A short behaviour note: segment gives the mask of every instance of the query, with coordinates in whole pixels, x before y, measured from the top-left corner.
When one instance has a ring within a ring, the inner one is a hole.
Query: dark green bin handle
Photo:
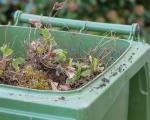
[[[140,31],[139,25],[135,23],[131,25],[112,24],[108,23],[100,23],[96,22],[84,21],[68,19],[61,18],[49,17],[36,15],[24,13],[21,11],[16,11],[14,15],[14,21],[15,19],[16,23],[21,22],[29,23],[31,19],[32,20],[40,20],[43,24],[47,25],[45,24],[50,24],[57,27],[62,27],[67,26],[72,29],[79,29],[79,30],[85,27],[86,27],[86,30],[100,32],[98,31],[106,32],[110,32],[110,31],[120,34],[125,35],[129,35],[133,37],[137,37],[139,35]]]

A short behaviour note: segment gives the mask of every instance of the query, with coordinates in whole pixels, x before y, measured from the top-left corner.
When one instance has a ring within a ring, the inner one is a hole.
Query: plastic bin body
[[[150,74],[149,70],[150,62],[150,48],[147,44],[139,42],[131,42],[123,40],[119,40],[115,42],[116,49],[116,54],[113,56],[117,58],[115,63],[110,66],[105,72],[97,77],[86,85],[76,90],[62,92],[35,90],[23,88],[15,87],[7,85],[0,85],[0,120],[129,120],[135,120],[137,114],[141,113],[140,119],[137,118],[136,120],[149,120],[149,108],[148,108],[150,100],[149,99],[149,94],[150,94],[148,90],[149,86],[149,80]],[[86,51],[88,51],[91,47],[96,45],[99,40],[102,40],[103,37],[99,36],[90,35],[57,31],[51,31],[51,33],[61,47],[68,47],[68,49],[72,49],[72,55],[79,54],[79,52],[82,56],[82,51],[80,47]],[[0,26],[0,46],[5,42],[12,42],[14,50],[19,54],[23,54],[24,49],[23,45],[23,41],[33,40],[39,37],[37,29],[31,29],[27,27],[4,26]],[[138,103],[134,98],[138,98],[139,94],[141,94],[141,90],[145,90],[146,94],[140,97],[142,103]],[[104,86],[105,87],[100,87],[103,78],[107,78],[111,81]],[[117,56],[119,53],[120,47],[125,49],[121,56]],[[135,110],[134,107],[138,108],[139,104],[144,110]],[[138,86],[143,86],[140,88],[135,88]],[[130,89],[132,92],[128,93]],[[132,115],[129,113],[131,111]],[[131,83],[129,87],[130,81]],[[104,39],[107,40],[108,38]]]

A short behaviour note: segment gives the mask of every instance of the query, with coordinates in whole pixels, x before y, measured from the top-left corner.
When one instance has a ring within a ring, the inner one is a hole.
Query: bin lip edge
[[[73,32],[73,31],[63,31],[64,30],[50,29],[50,31],[53,31],[53,32],[62,32],[62,33],[66,33],[68,32],[73,34],[79,34],[79,35],[82,35],[83,34],[88,36],[99,36],[99,37],[103,37],[98,35],[94,35],[94,34],[85,34],[80,32]],[[21,28],[31,28],[31,29],[38,29],[34,27],[28,27],[28,26],[0,25],[0,27],[12,27],[13,28],[14,27],[20,28],[21,27]],[[131,42],[130,40],[127,40],[122,38],[118,40],[124,41],[124,42],[130,43]],[[107,38],[110,38],[110,37],[107,37]],[[39,29],[39,28],[38,28]],[[41,28],[40,28],[41,29]]]

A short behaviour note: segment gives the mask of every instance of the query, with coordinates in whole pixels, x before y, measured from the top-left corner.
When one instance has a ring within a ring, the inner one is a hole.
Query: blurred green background
[[[13,15],[16,10],[21,10],[25,12],[34,14],[43,15],[49,16],[51,13],[53,7],[56,2],[65,2],[65,3],[64,7],[55,14],[55,17],[69,18],[74,19],[87,20],[101,22],[117,23],[126,24],[130,24],[136,22],[141,26],[142,30],[141,34],[146,38],[144,39],[149,39],[150,41],[150,34],[149,36],[150,30],[150,0],[64,0],[14,0],[0,0],[0,24],[8,24],[8,22],[14,23],[13,22]]]

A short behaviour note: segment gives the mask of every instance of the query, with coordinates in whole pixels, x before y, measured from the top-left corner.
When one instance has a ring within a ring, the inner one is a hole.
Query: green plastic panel
[[[145,120],[150,120],[149,114],[150,102],[149,97],[150,93],[149,89],[150,73],[149,69],[150,67],[150,46],[144,43],[124,40],[118,40],[110,44],[114,47],[114,51],[113,55],[116,61],[115,63],[110,66],[104,73],[100,75],[86,85],[78,89],[69,91],[60,92],[56,91],[40,90],[36,90],[6,85],[0,84],[0,120]],[[110,38],[105,38],[102,36],[90,35],[77,33],[73,33],[60,31],[51,31],[52,35],[54,36],[60,47],[64,47],[71,51],[71,55],[83,55],[84,51],[87,51],[94,47],[100,41],[104,42],[109,40]],[[37,29],[25,27],[11,26],[0,26],[0,45],[6,42],[11,44],[17,53],[23,56],[24,50],[23,42],[26,41],[26,42],[39,37]],[[109,83],[102,87],[104,77],[105,78],[109,79]],[[140,114],[140,119],[139,118],[137,114]]]

